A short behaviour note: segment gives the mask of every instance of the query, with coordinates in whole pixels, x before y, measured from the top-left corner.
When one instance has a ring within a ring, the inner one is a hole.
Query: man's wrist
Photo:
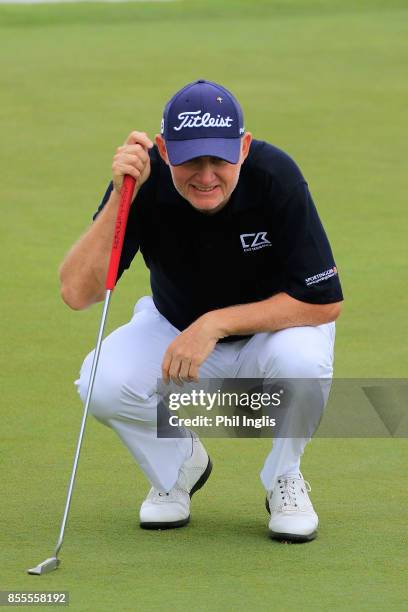
[[[111,207],[115,207],[119,204],[120,200],[120,191],[117,190],[114,186],[109,197],[108,203],[107,204],[113,206]]]
[[[231,334],[228,331],[226,326],[225,315],[222,311],[223,309],[211,311],[202,316],[206,323],[210,328],[213,336],[218,340],[227,336]]]

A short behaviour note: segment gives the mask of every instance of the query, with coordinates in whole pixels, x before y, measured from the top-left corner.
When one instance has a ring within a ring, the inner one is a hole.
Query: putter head
[[[27,570],[27,573],[33,575],[41,575],[52,571],[57,569],[60,564],[60,561],[56,556],[49,558],[44,561],[35,567]]]

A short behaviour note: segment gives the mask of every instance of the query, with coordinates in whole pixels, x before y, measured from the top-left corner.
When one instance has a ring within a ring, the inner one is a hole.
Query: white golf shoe
[[[269,529],[272,538],[279,540],[298,542],[306,542],[314,539],[317,535],[318,517],[314,510],[310,499],[308,493],[311,489],[310,484],[304,480],[302,474],[294,474],[279,476],[273,491],[268,492],[266,500],[266,507],[271,516],[269,523]]]
[[[184,526],[190,519],[190,497],[204,485],[210,475],[212,468],[212,463],[202,443],[196,438],[192,438],[192,456],[184,462],[179,471],[179,476],[175,485],[170,491],[166,492],[151,488],[140,509],[140,527],[147,529],[165,529]]]

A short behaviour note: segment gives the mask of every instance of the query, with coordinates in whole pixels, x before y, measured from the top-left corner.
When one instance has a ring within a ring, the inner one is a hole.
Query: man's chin
[[[190,204],[199,212],[206,214],[214,214],[219,211],[228,203],[228,199],[223,201],[207,202],[203,203],[202,201],[198,202],[194,200],[189,200]]]

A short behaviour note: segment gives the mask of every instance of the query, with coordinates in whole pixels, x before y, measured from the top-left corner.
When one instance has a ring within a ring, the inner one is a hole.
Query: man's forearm
[[[60,268],[61,294],[63,299],[71,308],[82,309],[102,299],[104,294],[104,285],[108,267],[117,212],[120,200],[120,196],[113,190],[109,200],[95,221],[84,235],[74,245],[66,256]]]
[[[209,312],[205,315],[215,327],[220,338],[232,335],[243,335],[275,331],[291,327],[306,326],[316,326],[333,321],[340,315],[340,303],[319,305],[302,302],[291,297],[285,293],[280,293],[272,297],[255,303],[233,306]]]

